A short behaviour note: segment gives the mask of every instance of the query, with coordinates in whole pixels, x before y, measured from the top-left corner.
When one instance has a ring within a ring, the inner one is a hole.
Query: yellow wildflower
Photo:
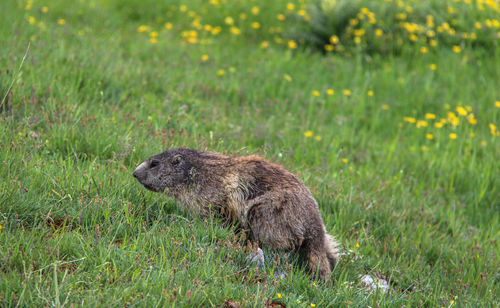
[[[28,22],[33,25],[34,23],[35,25],[36,21],[35,17],[31,16],[28,17]]]
[[[348,159],[346,158],[342,158],[341,161],[346,164],[347,162],[348,164]]]
[[[149,33],[150,37],[158,37],[158,32],[154,31],[153,31]]]
[[[185,5],[181,5],[180,8],[181,13],[182,12],[186,12],[187,10],[187,6]]]
[[[259,7],[255,6],[253,7],[252,7],[251,11],[253,15],[258,15],[260,11]]]
[[[232,34],[237,35],[241,34],[241,30],[239,28],[235,27],[231,27],[230,31],[231,31]]]
[[[418,120],[416,123],[416,127],[418,128],[422,127],[426,127],[428,126],[428,122],[424,120]]]
[[[385,104],[384,104],[380,107],[384,110],[389,110],[390,109],[389,105]]]
[[[225,73],[226,72],[222,69],[220,69],[217,71],[217,75],[219,76],[223,76]]]
[[[319,97],[320,96],[320,92],[316,90],[315,89],[312,93],[313,96]]]
[[[455,45],[452,47],[452,51],[456,53],[460,53],[461,52],[461,48],[457,45]]]
[[[431,15],[427,15],[426,18],[426,22],[427,26],[431,28],[435,26],[434,23],[434,17]]]
[[[297,47],[297,43],[293,40],[289,40],[288,43],[288,47],[291,49],[296,49]]]
[[[467,117],[468,122],[472,125],[478,124],[477,123],[477,121],[473,113],[470,113]]]
[[[297,14],[300,16],[305,16],[307,12],[303,9],[299,10],[298,9]]]
[[[293,11],[295,9],[295,5],[292,3],[287,3],[287,4],[286,6],[287,10]]]
[[[229,17],[227,17],[224,19],[225,23],[229,25],[233,25],[234,23],[234,22],[233,18],[228,16]]]
[[[355,29],[354,32],[354,36],[359,37],[363,36],[365,34],[365,30],[363,29]]]
[[[211,34],[214,35],[216,35],[222,31],[222,28],[220,26],[216,26],[218,27],[214,27],[211,31]]]
[[[480,144],[482,145],[480,146],[484,146],[483,147],[487,145],[487,142],[484,140],[482,140]]]
[[[3,227],[0,223],[0,231]]]
[[[355,247],[356,245],[356,248],[358,248],[360,247],[359,243],[356,243]]]
[[[349,89],[345,89],[344,88],[343,93],[345,96],[350,96],[352,94],[350,90]]]
[[[149,27],[145,25],[142,25],[138,27],[137,32],[144,32],[148,30],[149,28]]]
[[[454,126],[458,126],[460,122],[459,118],[452,112],[448,112],[448,121]]]
[[[150,43],[154,44],[158,42],[158,39],[155,37],[151,37],[149,41],[150,41]]]
[[[58,22],[56,22],[60,25],[62,25],[66,24],[66,23],[65,19],[58,19]]]
[[[262,41],[264,42],[261,42],[260,47],[264,49],[268,47],[269,45],[270,44],[266,41]]]
[[[377,37],[381,37],[383,34],[383,30],[381,29],[377,29],[375,30],[375,34]]]
[[[284,74],[284,79],[288,81],[289,82],[293,81],[292,80],[292,77],[290,75],[286,74]]]
[[[278,14],[277,17],[278,20],[283,21],[284,21],[286,17],[284,17],[286,16],[282,14]]]
[[[499,108],[500,108],[500,101],[496,101],[495,104],[496,107]]]
[[[232,74],[233,73],[236,71],[236,68],[231,66],[230,68],[229,66],[229,70]]]
[[[283,298],[281,297],[283,296],[279,293],[277,293],[278,300],[279,299]]]
[[[329,40],[330,40],[331,44],[335,44],[334,45],[338,43],[339,42],[339,38],[335,35],[332,35]]]
[[[50,9],[46,6],[43,6],[41,9],[42,13],[47,13],[49,10]]]
[[[449,138],[453,140],[457,138],[457,134],[453,133],[450,133],[449,136]]]
[[[204,54],[201,56],[201,60],[205,62],[206,61],[209,59],[209,56],[205,54]]]
[[[467,114],[467,113],[466,109],[460,106],[459,105],[456,109],[458,114],[462,116],[468,115]]]
[[[333,95],[334,94],[334,90],[332,89],[327,89],[326,91],[327,95]]]
[[[304,135],[304,136],[308,138],[313,136],[313,132],[309,130],[305,132]]]
[[[422,152],[423,150],[424,152],[429,150],[429,148],[427,146],[423,145],[421,147]]]
[[[260,28],[260,23],[258,22],[254,22],[251,24],[252,28],[256,29]]]
[[[434,136],[432,134],[428,133],[426,134],[426,138],[430,140],[434,139]]]
[[[491,135],[495,136],[499,136],[500,134],[500,133],[497,129],[495,125],[492,123],[490,123],[489,126]]]
[[[241,20],[246,20],[247,16],[245,13],[241,13],[239,16]]]
[[[405,20],[407,17],[406,13],[398,13],[397,15],[396,13],[396,18],[400,20]]]
[[[311,307],[315,307],[316,305],[313,303],[310,304]]]
[[[329,51],[329,52],[334,50],[334,46],[330,44],[326,44],[324,47],[325,51]]]
[[[438,128],[442,128],[444,124],[441,122],[437,122],[433,125]]]
[[[434,119],[436,118],[435,114],[430,113],[426,113],[425,116],[426,119]]]
[[[165,29],[169,30],[173,28],[173,24],[169,22],[167,22],[167,24],[166,22],[164,26],[165,28]]]
[[[319,141],[323,138],[320,136],[316,136],[313,138],[317,141]]]
[[[192,44],[194,44],[198,43],[198,38],[194,36],[186,36],[186,38],[185,42]]]
[[[424,46],[423,45],[420,49],[420,52],[425,54],[426,53],[428,52],[428,48]]]
[[[415,123],[416,121],[416,119],[412,117],[405,117],[402,119],[406,122],[411,123]]]
[[[373,97],[374,93],[372,90],[368,90],[367,93],[367,95],[371,97],[372,95]]]

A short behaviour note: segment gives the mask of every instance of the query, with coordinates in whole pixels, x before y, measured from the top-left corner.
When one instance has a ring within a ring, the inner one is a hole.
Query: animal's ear
[[[183,159],[181,155],[179,154],[176,155],[172,158],[171,163],[173,165],[177,165],[181,163]]]

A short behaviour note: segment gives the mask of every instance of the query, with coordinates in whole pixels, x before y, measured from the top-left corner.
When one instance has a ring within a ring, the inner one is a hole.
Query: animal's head
[[[194,175],[194,171],[193,158],[198,152],[194,150],[186,149],[175,149],[173,150],[169,150],[151,157],[137,167],[133,173],[133,175],[143,186],[149,190],[157,192],[163,192],[166,190],[174,190],[177,188],[187,184],[191,181]]]

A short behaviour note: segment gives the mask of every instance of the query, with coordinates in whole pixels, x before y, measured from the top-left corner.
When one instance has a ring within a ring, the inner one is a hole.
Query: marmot
[[[136,168],[132,175],[148,190],[166,193],[191,210],[204,215],[216,210],[230,220],[239,223],[240,227],[248,231],[252,240],[272,249],[287,251],[297,250],[307,260],[311,273],[326,281],[337,261],[337,243],[326,232],[317,203],[308,188],[293,174],[276,164],[269,162],[258,156],[231,157],[215,153],[182,148],[169,150],[151,157]]]

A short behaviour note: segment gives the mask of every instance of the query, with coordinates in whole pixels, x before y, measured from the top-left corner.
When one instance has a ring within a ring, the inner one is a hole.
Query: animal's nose
[[[132,175],[134,176],[132,177],[138,178],[137,171],[134,171]]]

